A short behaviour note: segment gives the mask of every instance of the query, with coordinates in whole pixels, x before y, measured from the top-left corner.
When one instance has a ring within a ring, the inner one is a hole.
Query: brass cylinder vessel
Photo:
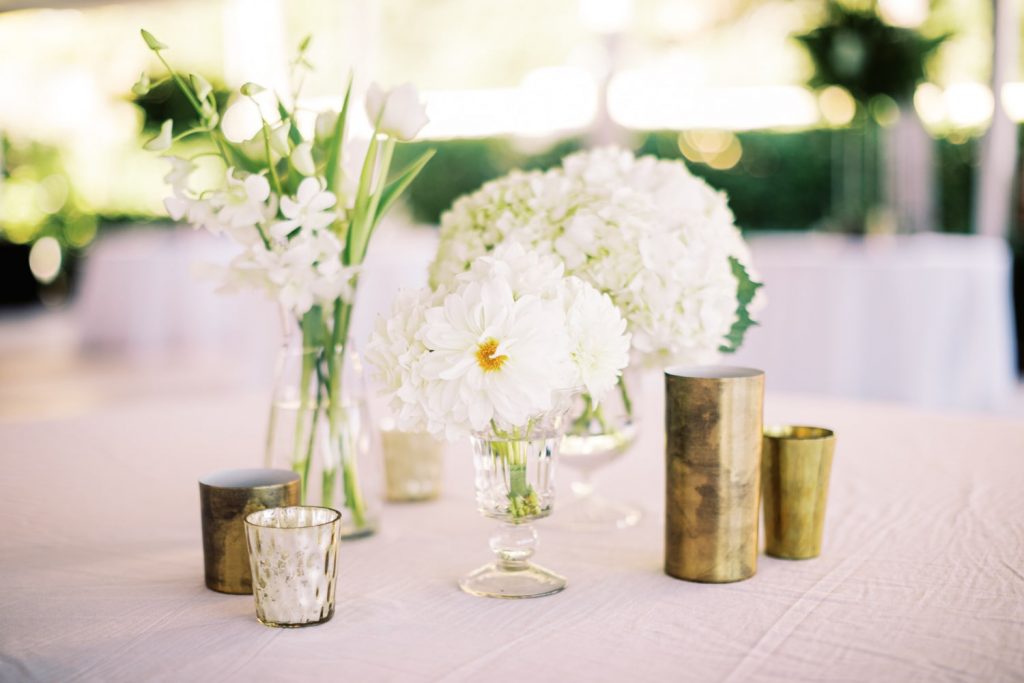
[[[252,582],[244,523],[245,517],[252,512],[269,508],[300,505],[300,476],[289,470],[261,469],[220,470],[199,480],[206,587],[215,591],[234,594],[252,594]]]
[[[831,430],[817,427],[783,426],[766,429],[764,437],[762,481],[763,489],[766,554],[785,559],[809,559],[821,554],[828,489],[836,437]]]
[[[757,566],[763,415],[764,374],[761,370],[726,366],[666,368],[666,494],[665,573],[676,578],[697,582],[722,583],[747,579],[755,573]]]

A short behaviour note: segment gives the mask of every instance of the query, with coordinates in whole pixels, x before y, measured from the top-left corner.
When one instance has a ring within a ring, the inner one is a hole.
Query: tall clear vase
[[[595,405],[585,393],[575,399],[566,434],[561,447],[561,461],[571,473],[571,499],[560,507],[558,526],[572,531],[601,532],[630,527],[638,523],[643,512],[636,506],[606,498],[595,491],[593,480],[594,474],[629,451],[637,440],[640,420],[633,397],[641,395],[642,372],[639,365],[635,364],[625,370],[617,386],[606,395],[600,403]]]
[[[381,461],[380,436],[370,411],[362,360],[352,343],[330,349],[324,346],[304,346],[301,336],[292,336],[279,353],[266,445],[265,466],[290,468],[301,476],[303,504],[333,508],[341,512],[341,534],[343,538],[356,538],[372,534],[378,527],[381,484]]]
[[[500,526],[489,541],[496,560],[466,575],[458,582],[462,590],[473,595],[501,598],[526,598],[546,596],[563,590],[567,583],[565,578],[530,561],[536,550],[538,535],[531,523],[550,515],[553,509],[555,465],[572,397],[568,393],[559,395],[552,410],[534,417],[524,427],[496,427],[474,434],[472,439],[477,507],[481,514],[498,522]]]

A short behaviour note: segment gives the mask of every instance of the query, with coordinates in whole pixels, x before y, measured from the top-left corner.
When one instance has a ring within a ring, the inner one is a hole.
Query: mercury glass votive
[[[268,509],[252,513],[245,518],[246,536],[248,545],[257,618],[264,625],[276,627],[299,627],[327,622],[334,614],[337,565],[337,549],[339,541],[341,512],[330,508],[303,506],[292,506]]]
[[[395,502],[406,502],[432,500],[440,495],[442,483],[444,444],[429,434],[420,432],[401,432],[384,423],[381,431],[385,470],[387,500]]]

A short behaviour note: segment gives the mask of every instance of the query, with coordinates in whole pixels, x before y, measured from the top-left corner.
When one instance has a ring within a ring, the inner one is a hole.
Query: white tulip
[[[329,109],[318,114],[315,124],[315,137],[319,140],[327,140],[332,136],[336,125],[339,114]]]
[[[407,141],[413,139],[416,135],[428,122],[425,105],[421,102],[419,92],[410,82],[385,92],[378,84],[374,83],[369,88],[366,95],[366,111],[371,123],[379,122],[380,131],[399,140]]]

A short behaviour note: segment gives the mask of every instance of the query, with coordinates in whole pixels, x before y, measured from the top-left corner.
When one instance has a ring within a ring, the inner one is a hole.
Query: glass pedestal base
[[[587,495],[580,496],[559,507],[558,515],[551,525],[564,530],[584,532],[605,532],[628,528],[636,525],[644,515],[639,508],[623,503],[612,501],[592,493]]]
[[[497,563],[492,563],[479,568],[458,580],[460,588],[469,594],[484,597],[511,599],[542,597],[562,591],[567,585],[566,579],[555,573],[531,563],[523,563],[519,565],[501,565]]]

